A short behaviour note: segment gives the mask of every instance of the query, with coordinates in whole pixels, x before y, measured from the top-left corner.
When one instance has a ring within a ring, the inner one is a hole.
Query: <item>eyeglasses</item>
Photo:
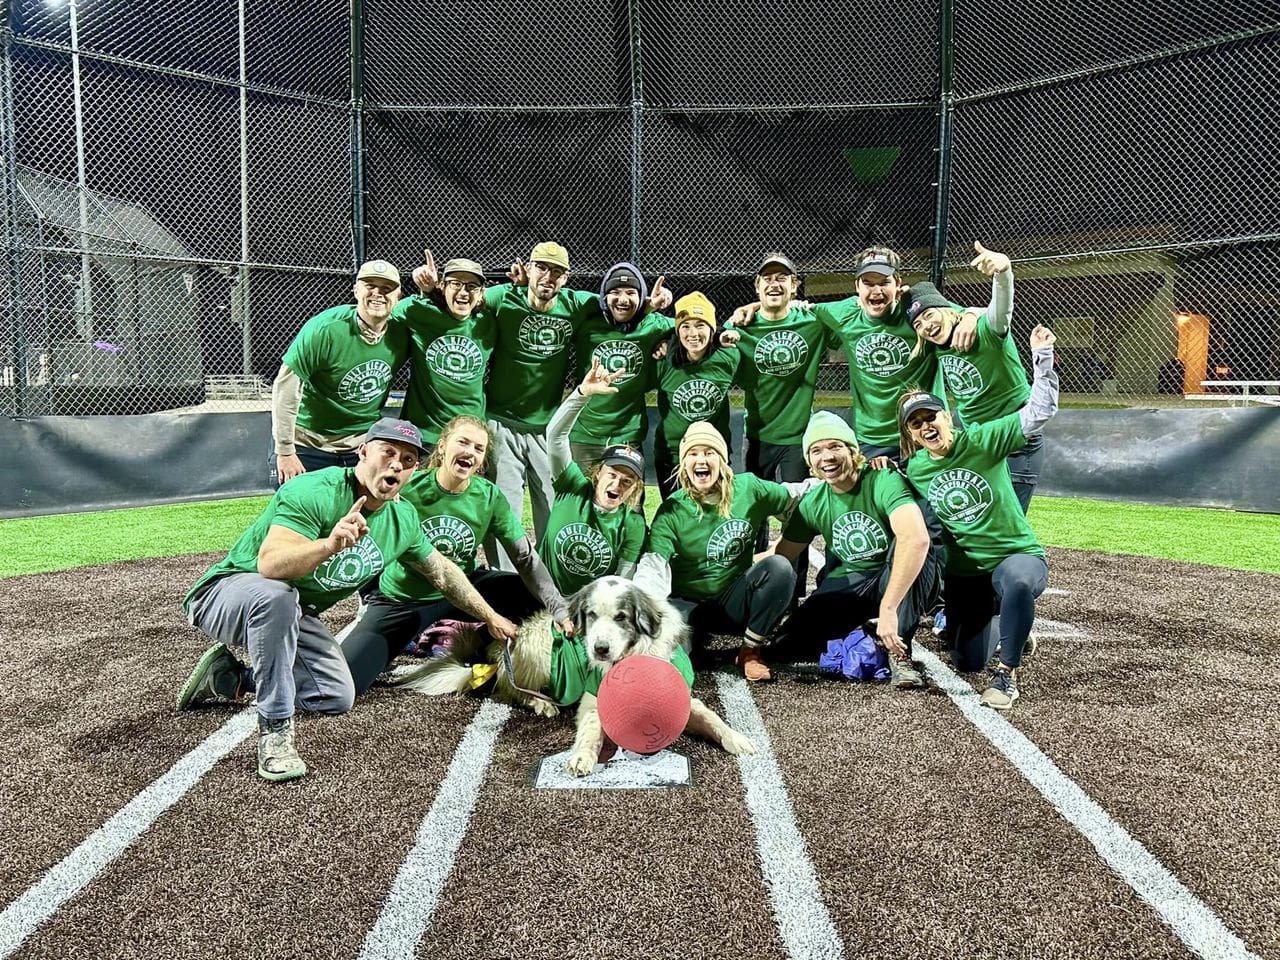
[[[445,286],[457,289],[469,294],[474,293],[484,288],[484,283],[467,282],[451,279],[445,280]]]

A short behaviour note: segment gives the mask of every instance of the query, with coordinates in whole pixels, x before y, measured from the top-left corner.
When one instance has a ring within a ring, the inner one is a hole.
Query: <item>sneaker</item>
[[[176,697],[176,709],[183,710],[205,702],[237,700],[242,692],[243,667],[225,644],[217,643],[203,654]]]
[[[989,685],[983,692],[981,698],[982,704],[1002,712],[1010,709],[1019,695],[1016,678],[1016,671],[1002,666],[992,670]]]
[[[764,660],[759,647],[744,644],[740,649],[736,657],[735,663],[742,668],[745,677],[748,681],[755,682],[772,680],[771,670]]]
[[[274,721],[259,717],[258,766],[258,776],[270,781],[277,782],[300,778],[306,774],[307,767],[295,748],[294,721],[292,717]]]
[[[918,688],[925,686],[924,678],[914,663],[909,658],[899,659],[891,653],[888,658],[891,686],[897,689]]]

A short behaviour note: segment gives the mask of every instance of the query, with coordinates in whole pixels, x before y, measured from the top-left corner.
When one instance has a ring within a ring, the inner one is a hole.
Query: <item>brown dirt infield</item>
[[[807,856],[839,941],[828,954],[867,957],[1186,957],[1188,947],[939,690],[897,695],[882,685],[849,685],[783,669],[777,682],[749,691],[764,722]],[[1272,629],[1280,594],[1278,577],[1151,560],[1051,550],[1051,586],[1069,593],[1041,598],[1038,615],[1076,628],[1049,634],[1022,674],[1023,695],[1008,719],[1211,910],[1257,957],[1280,958],[1280,643]],[[432,700],[377,686],[347,717],[302,719],[299,743],[313,773],[298,783],[270,786],[253,775],[252,738],[237,747],[12,953],[21,957],[356,957],[479,706],[475,699]],[[530,763],[569,744],[572,719],[548,721],[516,713],[502,730],[484,778],[461,845],[417,952],[418,957],[782,958],[789,954],[772,906],[794,892],[768,888],[739,764],[707,743],[677,742],[695,764],[695,787],[661,792],[534,791],[527,784]],[[180,595],[212,558],[203,555],[0,580],[4,742],[0,749],[0,907],[11,905],[103,823],[237,712],[229,705],[176,714],[172,696],[207,643],[181,620]],[[720,709],[714,678],[703,675],[698,694]],[[347,602],[330,618],[337,625],[354,610]]]

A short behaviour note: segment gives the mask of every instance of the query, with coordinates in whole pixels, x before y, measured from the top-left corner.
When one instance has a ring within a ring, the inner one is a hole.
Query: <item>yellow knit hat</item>
[[[675,302],[676,318],[677,322],[686,318],[695,318],[704,320],[714,329],[717,325],[714,305],[703,293],[696,291],[682,297]]]
[[[720,433],[711,423],[704,421],[699,421],[690,424],[681,440],[679,447],[679,456],[682,461],[689,448],[699,445],[709,446],[717,452],[726,463],[729,459],[728,448],[726,442]]]

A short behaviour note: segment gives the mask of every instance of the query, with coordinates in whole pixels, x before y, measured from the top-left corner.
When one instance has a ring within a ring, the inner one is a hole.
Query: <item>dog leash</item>
[[[502,651],[502,657],[509,684],[515,690],[535,699],[541,700],[558,708],[562,706],[555,700],[540,692],[527,689],[519,685],[516,681],[512,656],[514,644],[514,639],[508,639]]]

